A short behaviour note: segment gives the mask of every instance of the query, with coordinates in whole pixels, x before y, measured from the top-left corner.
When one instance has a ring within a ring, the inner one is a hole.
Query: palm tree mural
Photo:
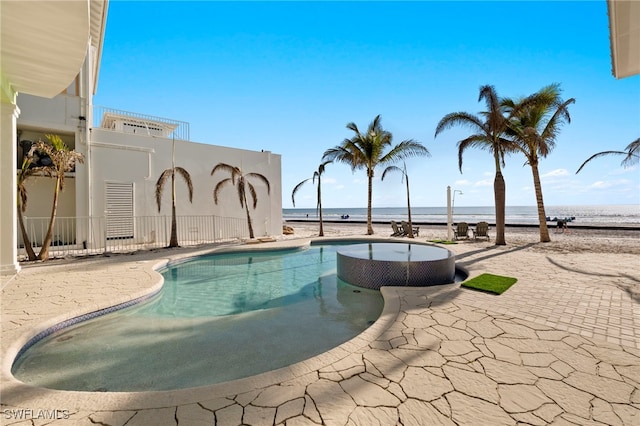
[[[321,196],[321,177],[325,170],[326,165],[330,164],[332,161],[325,161],[320,164],[317,171],[314,171],[313,177],[304,180],[297,184],[294,188],[292,192],[292,203],[295,208],[295,195],[300,188],[307,182],[311,180],[314,184],[317,178],[317,209],[319,216],[319,236],[324,236],[323,227],[322,207]]]
[[[175,140],[174,138],[172,148],[172,167],[163,171],[156,183],[156,201],[158,209],[158,213],[160,214],[163,189],[167,181],[171,178],[171,195],[172,215],[170,240],[168,248],[179,247],[177,232],[176,201],[176,174],[179,174],[185,181],[187,185],[189,193],[189,200],[192,204],[193,192],[193,184],[190,175],[186,169],[175,166]]]
[[[34,154],[36,150],[36,146],[32,143],[30,147],[24,155],[21,168],[18,172],[17,181],[17,189],[18,197],[17,201],[18,213],[18,221],[26,253],[30,261],[36,260],[37,257],[33,248],[25,227],[23,215],[27,207],[28,195],[26,186],[26,182],[30,177],[41,174],[47,175],[53,177],[53,169],[49,166],[35,166],[34,159]]]
[[[342,144],[326,151],[323,156],[323,160],[341,162],[350,165],[352,170],[362,169],[366,171],[368,180],[367,223],[367,234],[372,236],[373,232],[371,212],[372,208],[373,179],[376,167],[389,165],[413,156],[428,155],[428,150],[422,145],[413,139],[405,140],[392,147],[392,134],[382,128],[380,115],[377,115],[369,125],[365,133],[361,133],[356,124],[351,122],[345,126],[356,134],[352,138],[344,140]]]
[[[404,181],[406,182],[407,203],[409,230],[408,238],[414,238],[413,231],[411,211],[410,202],[410,198],[409,177],[407,171],[406,165],[403,161],[403,168],[393,165],[387,167],[382,173],[381,180],[383,180],[388,173],[393,172],[400,172],[402,175],[401,182]],[[427,156],[430,156],[430,153],[427,153]]]
[[[528,107],[520,109],[519,113],[510,120],[507,133],[516,144],[516,148],[523,153],[532,171],[539,221],[540,242],[547,242],[551,241],[547,225],[545,210],[538,166],[540,157],[545,158],[555,146],[555,142],[561,126],[565,122],[570,124],[570,118],[568,106],[576,101],[573,97],[564,102],[560,96],[560,89],[558,84],[553,84],[543,88],[531,97],[532,102]],[[502,100],[507,112],[514,110],[519,102],[507,98]]]
[[[49,260],[49,248],[52,241],[59,196],[60,192],[64,189],[65,177],[65,173],[73,170],[76,163],[83,163],[84,159],[82,154],[68,148],[59,136],[51,134],[45,135],[49,142],[38,141],[35,145],[35,150],[50,157],[52,163],[47,174],[56,178],[52,207],[48,228],[42,244],[41,250],[36,258],[38,260]]]
[[[503,106],[493,86],[487,85],[481,87],[478,101],[485,101],[487,110],[476,115],[465,112],[456,112],[448,114],[440,120],[436,127],[435,138],[444,130],[457,126],[469,127],[474,133],[457,143],[458,149],[459,168],[462,173],[463,153],[469,148],[477,148],[490,151],[493,156],[496,171],[494,181],[494,193],[496,224],[496,245],[505,245],[505,211],[506,185],[501,170],[504,165],[505,154],[517,150],[516,144],[504,137],[511,115],[505,116]],[[511,111],[512,116],[516,114],[519,110],[530,103],[531,99],[526,99]]]
[[[624,156],[624,157],[620,165],[626,168],[634,165],[640,163],[640,137],[625,147],[625,151],[605,151],[597,153],[585,160],[576,172],[576,174],[580,172],[585,165],[594,159],[599,157],[613,155],[620,156]]]
[[[252,199],[252,206],[255,210],[258,201],[256,189],[250,180],[256,179],[266,185],[268,196],[270,193],[270,184],[268,180],[264,175],[257,173],[248,173],[244,174],[240,168],[224,163],[218,163],[211,171],[212,176],[218,171],[227,172],[231,175],[217,183],[214,189],[213,195],[215,204],[218,204],[220,191],[226,186],[230,184],[236,186],[240,205],[245,209],[249,230],[249,238],[254,239],[254,234],[247,196],[248,191]]]

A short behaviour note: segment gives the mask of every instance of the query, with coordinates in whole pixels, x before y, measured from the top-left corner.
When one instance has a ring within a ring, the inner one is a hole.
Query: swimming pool
[[[250,376],[289,365],[320,354],[357,336],[378,318],[383,308],[383,299],[378,291],[359,288],[339,280],[336,275],[336,250],[342,245],[314,245],[306,249],[218,254],[212,254],[169,266],[161,271],[166,281],[160,294],[147,302],[72,326],[42,339],[26,350],[14,363],[12,372],[17,379],[29,384],[53,389],[91,391],[141,391],[179,389],[209,385]]]

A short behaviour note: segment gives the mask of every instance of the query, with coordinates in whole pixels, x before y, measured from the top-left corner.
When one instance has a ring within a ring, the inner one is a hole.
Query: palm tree
[[[342,144],[326,151],[323,156],[323,160],[336,161],[350,165],[353,172],[357,169],[366,169],[368,182],[367,230],[368,236],[373,234],[371,211],[372,207],[372,195],[374,171],[377,166],[389,165],[413,156],[428,154],[428,150],[418,142],[412,139],[403,141],[392,147],[392,134],[382,128],[380,115],[377,115],[369,125],[365,134],[361,133],[356,124],[351,122],[345,126],[356,134],[350,139],[345,139]],[[384,151],[389,148],[388,152]]]
[[[77,162],[83,164],[84,158],[82,154],[68,148],[59,136],[47,133],[46,138],[49,140],[50,144],[39,141],[35,144],[35,150],[42,152],[49,156],[52,162],[52,171],[51,175],[55,174],[56,180],[54,190],[54,194],[50,219],[48,227],[40,252],[37,257],[38,260],[47,260],[49,257],[49,248],[52,241],[59,194],[64,189],[65,173],[72,170]]]
[[[621,166],[628,167],[637,164],[640,160],[640,137],[627,146],[624,151],[605,151],[597,153],[585,160],[576,172],[576,174],[580,172],[585,165],[589,162],[594,159],[602,156],[613,155],[621,155],[625,157],[621,162]]]
[[[532,97],[536,99],[529,107],[521,109],[519,113],[510,120],[507,133],[516,143],[517,149],[524,154],[526,159],[532,170],[538,213],[539,222],[540,242],[547,242],[551,241],[547,225],[545,210],[538,166],[540,157],[545,158],[555,146],[555,141],[561,126],[564,122],[570,123],[570,117],[568,109],[568,105],[575,103],[574,97],[564,102],[560,96],[559,84],[553,84],[543,88]],[[516,102],[507,98],[502,101],[507,111],[513,110],[516,106]]]
[[[496,245],[505,245],[505,209],[506,187],[500,166],[504,167],[504,157],[506,153],[512,152],[517,149],[512,141],[507,140],[503,136],[507,128],[510,117],[505,117],[501,102],[493,86],[487,85],[481,87],[478,101],[485,100],[487,111],[481,112],[479,116],[464,112],[456,112],[448,114],[440,120],[436,127],[435,138],[443,131],[457,125],[465,126],[477,132],[457,143],[458,149],[459,168],[462,173],[463,154],[466,149],[473,147],[490,151],[493,155],[495,164],[494,193],[496,224]],[[521,105],[514,109],[511,113],[515,113],[523,106],[528,104],[528,100]]]
[[[18,197],[17,201],[18,211],[18,220],[25,250],[30,261],[36,260],[37,257],[33,249],[32,245],[25,227],[23,213],[26,211],[28,198],[27,194],[26,183],[27,179],[35,175],[42,173],[49,176],[53,176],[53,171],[51,167],[47,166],[34,166],[34,154],[36,146],[32,143],[30,149],[23,155],[23,161],[17,177],[17,187]]]
[[[314,171],[313,177],[304,180],[297,184],[294,188],[292,192],[292,203],[295,208],[295,195],[300,188],[308,181],[311,180],[314,184],[317,177],[317,209],[319,216],[319,236],[324,236],[323,227],[322,209],[321,194],[321,176],[324,172],[327,164],[331,163],[331,161],[325,161],[320,164],[317,171]]]
[[[249,230],[249,238],[254,239],[254,232],[250,215],[249,206],[247,199],[247,191],[251,194],[253,210],[257,205],[257,193],[254,186],[249,179],[257,179],[265,184],[267,188],[267,194],[270,195],[270,184],[268,180],[264,175],[257,173],[248,173],[244,174],[240,168],[224,163],[218,163],[211,171],[212,177],[217,170],[229,172],[231,176],[222,180],[216,184],[213,194],[215,204],[218,204],[220,191],[228,184],[237,185],[238,196],[241,207],[245,208]]]
[[[400,168],[394,165],[389,166],[384,170],[380,180],[384,180],[385,176],[390,172],[396,171],[402,173],[401,183],[403,179],[406,183],[407,203],[408,216],[409,230],[409,238],[414,238],[413,231],[410,202],[409,179],[405,163],[403,161],[403,168]],[[430,156],[430,153],[427,153],[427,156]]]
[[[159,214],[161,209],[161,199],[164,186],[169,177],[171,178],[171,194],[172,210],[171,233],[170,237],[169,248],[179,247],[177,232],[176,203],[176,196],[175,179],[176,173],[182,176],[188,186],[189,194],[189,200],[192,204],[193,190],[193,184],[189,173],[184,168],[175,166],[175,139],[173,139],[172,152],[172,167],[163,171],[156,183],[156,200]]]

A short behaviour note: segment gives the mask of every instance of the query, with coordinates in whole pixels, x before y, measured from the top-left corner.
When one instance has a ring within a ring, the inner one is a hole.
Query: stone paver
[[[167,260],[152,254],[30,267],[5,284],[2,293],[2,424],[33,424],[11,417],[12,410],[68,410],[68,418],[45,422],[54,425],[133,424],[182,425],[218,424],[355,425],[446,425],[585,424],[640,425],[640,305],[634,286],[640,285],[640,268],[635,255],[558,254],[552,258],[531,248],[499,248],[475,245],[454,247],[471,276],[484,271],[519,278],[516,285],[499,297],[462,289],[456,284],[429,288],[386,288],[384,315],[347,350],[332,352],[331,357],[316,357],[288,370],[209,387],[156,393],[73,393],[30,388],[16,381],[10,374],[10,365],[19,348],[34,334],[66,318],[132,299],[159,287],[159,276],[151,268]],[[176,251],[171,257],[192,255],[186,251]],[[631,268],[619,273],[620,263]]]

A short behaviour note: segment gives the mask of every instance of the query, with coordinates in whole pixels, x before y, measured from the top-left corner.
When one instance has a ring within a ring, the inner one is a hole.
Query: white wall
[[[213,215],[245,219],[246,215],[240,205],[235,187],[227,186],[221,193],[219,203],[215,204],[213,198],[213,190],[216,184],[230,175],[218,172],[212,177],[210,172],[217,163],[225,163],[240,167],[244,173],[255,172],[266,176],[271,185],[270,195],[262,182],[254,180],[258,198],[257,209],[250,209],[255,236],[280,235],[282,231],[281,156],[273,153],[252,151],[185,141],[175,141],[175,165],[184,168],[189,172],[194,186],[193,203],[189,203],[187,186],[180,176],[176,182],[177,204],[177,215]],[[94,216],[103,216],[105,209],[105,182],[132,182],[134,186],[134,216],[158,216],[155,197],[156,183],[162,172],[171,167],[172,139],[120,133],[94,127],[91,131],[91,170],[92,204]],[[160,215],[171,215],[171,189],[169,183],[164,190]]]

